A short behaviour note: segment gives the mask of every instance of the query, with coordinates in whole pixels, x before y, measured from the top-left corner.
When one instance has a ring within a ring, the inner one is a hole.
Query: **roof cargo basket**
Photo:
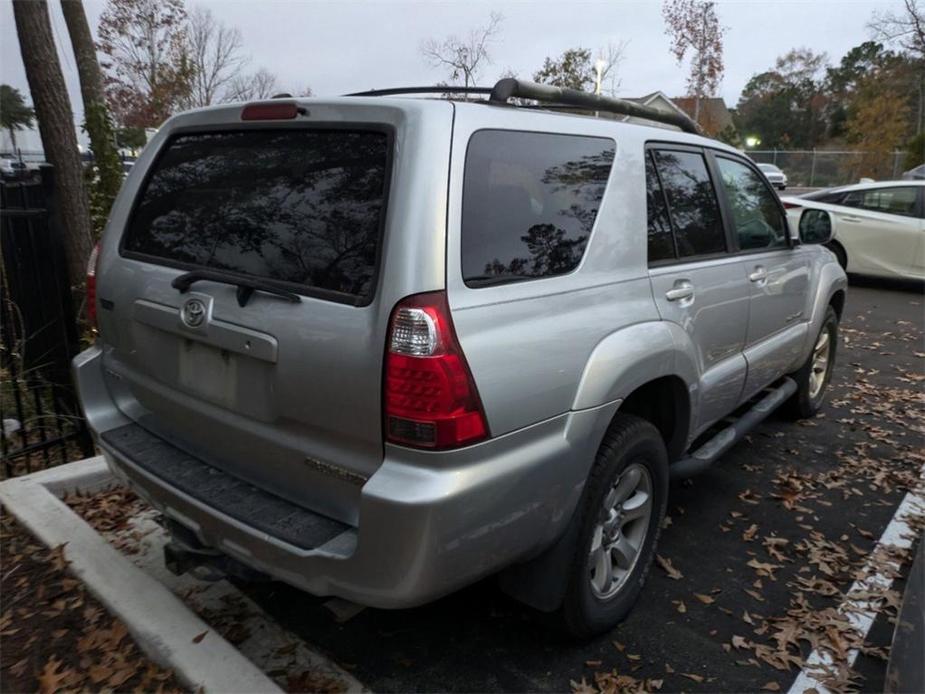
[[[690,118],[683,114],[663,111],[627,100],[601,96],[567,88],[563,88],[512,78],[506,78],[498,81],[493,88],[438,86],[381,89],[354,93],[347,96],[387,96],[407,94],[467,94],[489,95],[488,103],[507,104],[511,98],[527,99],[539,102],[540,107],[561,108],[578,108],[639,118],[673,126],[691,134],[701,134],[699,126]]]

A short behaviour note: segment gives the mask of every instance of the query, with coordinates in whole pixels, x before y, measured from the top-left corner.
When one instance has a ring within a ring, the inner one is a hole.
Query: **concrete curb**
[[[98,456],[0,483],[0,501],[12,515],[40,540],[52,548],[65,543],[64,553],[75,576],[83,581],[94,596],[114,615],[121,619],[144,652],[154,660],[172,669],[183,684],[194,690],[234,693],[279,692],[278,686],[221,636],[192,612],[168,589],[138,568],[111,546],[91,527],[57,497],[69,491],[93,492],[115,482],[102,457]],[[193,639],[204,633],[205,637],[195,644]]]

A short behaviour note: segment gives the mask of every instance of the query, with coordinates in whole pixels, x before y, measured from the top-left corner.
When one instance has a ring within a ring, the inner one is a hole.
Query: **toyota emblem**
[[[182,322],[188,327],[195,328],[201,325],[205,318],[206,312],[206,308],[204,304],[201,300],[195,298],[191,298],[183,304],[180,314]]]

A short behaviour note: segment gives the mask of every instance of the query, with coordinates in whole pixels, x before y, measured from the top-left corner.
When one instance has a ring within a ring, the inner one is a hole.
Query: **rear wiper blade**
[[[187,292],[195,282],[204,280],[233,285],[237,287],[237,299],[239,306],[245,307],[253,293],[257,290],[278,296],[292,303],[298,303],[302,301],[299,295],[278,288],[273,284],[258,278],[248,277],[216,270],[200,269],[185,273],[177,277],[171,282],[171,286],[183,293]]]

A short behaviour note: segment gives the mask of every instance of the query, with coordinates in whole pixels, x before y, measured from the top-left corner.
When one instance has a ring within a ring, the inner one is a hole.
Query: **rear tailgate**
[[[241,121],[241,106],[185,114],[169,121],[149,145],[121,193],[105,237],[97,275],[98,312],[108,385],[121,410],[146,428],[206,462],[310,509],[355,524],[360,485],[380,465],[383,455],[381,404],[382,363],[389,311],[403,295],[443,288],[446,190],[452,111],[451,103],[346,99],[335,102],[299,101],[300,115],[288,120]],[[171,286],[176,277],[202,269],[225,273],[229,282],[199,279],[184,292]],[[263,283],[269,291],[239,289],[247,283]]]

